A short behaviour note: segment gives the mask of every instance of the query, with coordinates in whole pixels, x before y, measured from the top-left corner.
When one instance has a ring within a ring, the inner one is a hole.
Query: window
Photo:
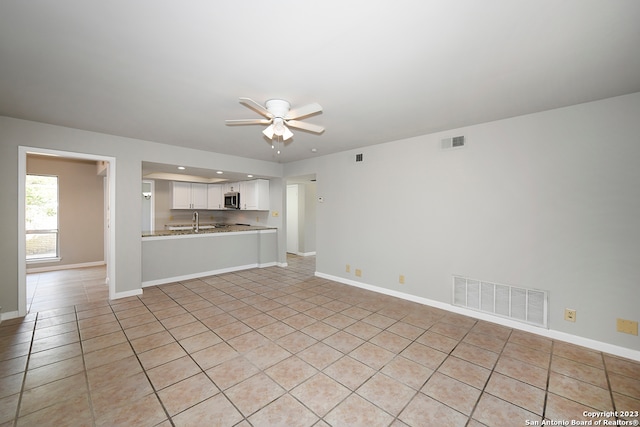
[[[43,260],[51,261],[59,259],[58,246],[58,176],[26,175],[26,207],[25,211],[26,221],[26,261]]]

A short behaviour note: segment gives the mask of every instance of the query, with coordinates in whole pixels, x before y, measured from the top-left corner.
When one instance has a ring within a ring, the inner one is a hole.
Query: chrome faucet
[[[193,223],[193,228],[196,233],[200,232],[199,231],[199,215],[197,211],[194,211],[192,219]]]

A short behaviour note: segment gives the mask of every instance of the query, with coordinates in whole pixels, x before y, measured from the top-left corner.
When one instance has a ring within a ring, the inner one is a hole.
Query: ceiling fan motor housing
[[[270,99],[272,100],[267,100],[265,104],[267,109],[272,113],[274,117],[277,117],[285,119],[290,109],[290,103],[284,100],[274,99]]]

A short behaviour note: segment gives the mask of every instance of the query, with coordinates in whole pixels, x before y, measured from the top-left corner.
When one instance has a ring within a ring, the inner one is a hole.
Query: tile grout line
[[[606,380],[613,410],[616,412],[615,419],[617,420],[621,420],[621,418],[617,416],[617,410],[616,405],[613,394],[613,391],[610,379],[606,361],[604,354],[600,351],[600,356],[601,356]]]
[[[555,340],[551,340],[550,356],[547,368],[547,375],[545,387],[545,394],[543,407],[542,420],[544,420],[546,416],[547,406],[550,391],[549,390],[550,380],[552,369],[552,365],[554,356],[554,352]]]
[[[77,306],[74,304],[74,313],[78,334],[79,344],[82,357],[83,369],[85,384],[87,388],[87,398],[92,419],[92,425],[95,426],[96,419],[95,412],[93,405],[93,400],[91,394],[91,390],[88,378],[88,371],[86,363],[85,356],[83,341],[81,334],[79,321],[78,316]]]
[[[509,335],[505,340],[499,353],[494,363],[486,380],[474,405],[472,410],[470,412],[467,423],[467,427],[474,419],[473,416],[477,408],[479,403],[483,396],[486,392],[486,387],[488,383],[493,375],[498,362],[503,354],[505,348],[510,338],[513,333],[513,329],[510,329]],[[473,329],[472,327],[465,336],[466,337]],[[462,342],[464,337],[459,341]],[[478,323],[476,321],[476,326]]]
[[[25,390],[26,380],[29,364],[32,352],[33,345],[35,338],[36,327],[39,315],[39,313],[36,313],[35,316],[33,328],[31,334],[31,338],[27,355],[27,359],[25,362],[24,372],[18,398],[18,404],[17,404],[15,417],[13,421],[13,425],[17,426],[18,421],[21,407],[22,403],[23,394]]]

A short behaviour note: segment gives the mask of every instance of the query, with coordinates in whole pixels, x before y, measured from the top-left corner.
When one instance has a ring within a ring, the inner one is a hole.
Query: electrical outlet
[[[399,278],[399,282],[400,284],[404,284],[405,282],[405,277],[404,275],[400,275]]]
[[[351,272],[351,268],[349,264],[346,264],[345,270],[348,274],[349,273]]]
[[[355,272],[355,276],[357,277],[361,277],[362,275],[362,271],[360,269],[356,269]]]
[[[567,321],[572,322],[576,322],[576,310],[567,308],[565,309],[564,320]]]
[[[623,319],[617,318],[617,331],[620,332],[629,334],[638,336],[638,322],[630,320]]]

